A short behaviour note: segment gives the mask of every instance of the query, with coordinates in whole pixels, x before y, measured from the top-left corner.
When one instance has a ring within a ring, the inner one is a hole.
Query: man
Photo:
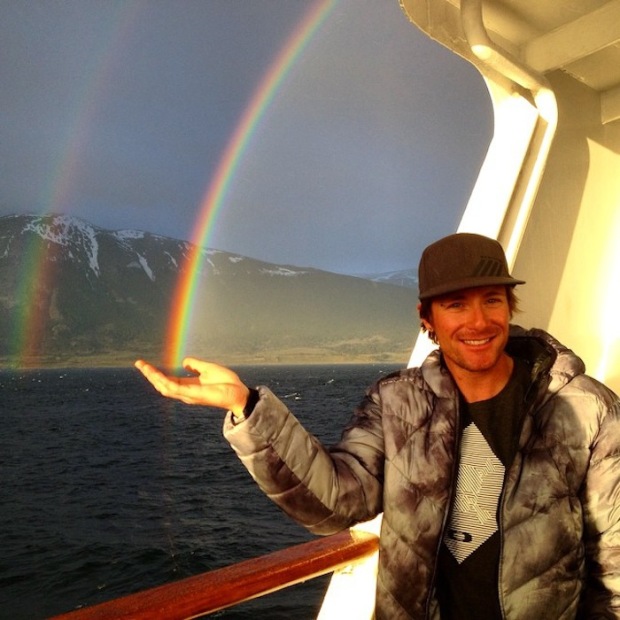
[[[509,324],[516,302],[514,287],[524,282],[510,276],[503,251],[497,241],[474,234],[452,234],[425,249],[419,267],[421,326],[439,346],[418,368],[402,370],[378,381],[369,389],[337,446],[327,449],[305,431],[289,411],[266,387],[251,390],[229,369],[190,358],[185,366],[199,375],[185,380],[166,376],[142,361],[136,365],[162,394],[189,403],[228,408],[223,433],[264,491],[287,513],[315,533],[330,534],[383,512],[380,546],[376,618],[465,618],[551,619],[620,617],[620,405],[615,394],[586,374],[581,360],[543,331],[523,329]]]

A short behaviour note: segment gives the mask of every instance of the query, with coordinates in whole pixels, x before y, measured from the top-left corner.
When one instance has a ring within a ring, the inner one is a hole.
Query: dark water
[[[308,540],[313,537],[278,510],[257,488],[221,435],[222,413],[211,409],[187,406],[162,399],[133,369],[92,370],[0,371],[0,618],[35,620],[172,581]],[[247,367],[237,369],[248,385],[267,384],[284,400],[309,429],[327,443],[335,442],[367,385],[394,366]],[[324,577],[213,615],[219,618],[313,618],[319,607],[328,579]]]

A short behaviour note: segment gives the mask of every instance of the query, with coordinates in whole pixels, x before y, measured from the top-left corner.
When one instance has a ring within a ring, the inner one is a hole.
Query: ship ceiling
[[[483,19],[490,37],[499,45],[537,72],[543,74],[560,69],[601,94],[601,118],[603,123],[620,120],[620,0],[483,0]],[[403,8],[415,22],[421,13],[421,6],[425,6],[427,15],[439,15],[436,4],[442,2],[458,10],[461,0],[400,0]]]

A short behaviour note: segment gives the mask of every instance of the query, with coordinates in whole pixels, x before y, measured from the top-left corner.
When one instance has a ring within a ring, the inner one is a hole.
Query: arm
[[[591,448],[590,464],[586,481],[584,497],[585,540],[588,576],[587,574],[586,617],[615,618],[620,617],[620,403],[613,394],[613,401],[607,393],[599,414],[601,421],[599,431]]]
[[[186,403],[218,407],[230,410],[224,425],[224,433],[235,451],[265,493],[288,514],[315,533],[331,533],[372,517],[380,512],[382,504],[383,436],[378,392],[369,393],[340,443],[330,451],[303,428],[282,402],[266,388],[259,388],[259,399],[252,414],[240,424],[250,391],[233,371],[218,365],[188,357],[183,367],[198,374],[192,377],[180,378],[168,376],[144,361],[136,361],[136,366],[153,386],[163,395]]]
[[[338,444],[332,449],[325,448],[314,436],[307,432],[281,401],[268,388],[260,387],[259,392],[260,398],[252,414],[243,424],[235,425],[229,416],[225,421],[224,434],[241,460],[262,489],[281,509],[314,533],[329,534],[373,517],[382,510],[383,469],[383,435],[378,392],[369,392]]]

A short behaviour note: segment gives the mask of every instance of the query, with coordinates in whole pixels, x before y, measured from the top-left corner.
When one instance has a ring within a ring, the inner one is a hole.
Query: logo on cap
[[[505,270],[503,262],[495,258],[489,257],[481,257],[472,275],[476,277],[485,276],[500,276],[504,274]]]

